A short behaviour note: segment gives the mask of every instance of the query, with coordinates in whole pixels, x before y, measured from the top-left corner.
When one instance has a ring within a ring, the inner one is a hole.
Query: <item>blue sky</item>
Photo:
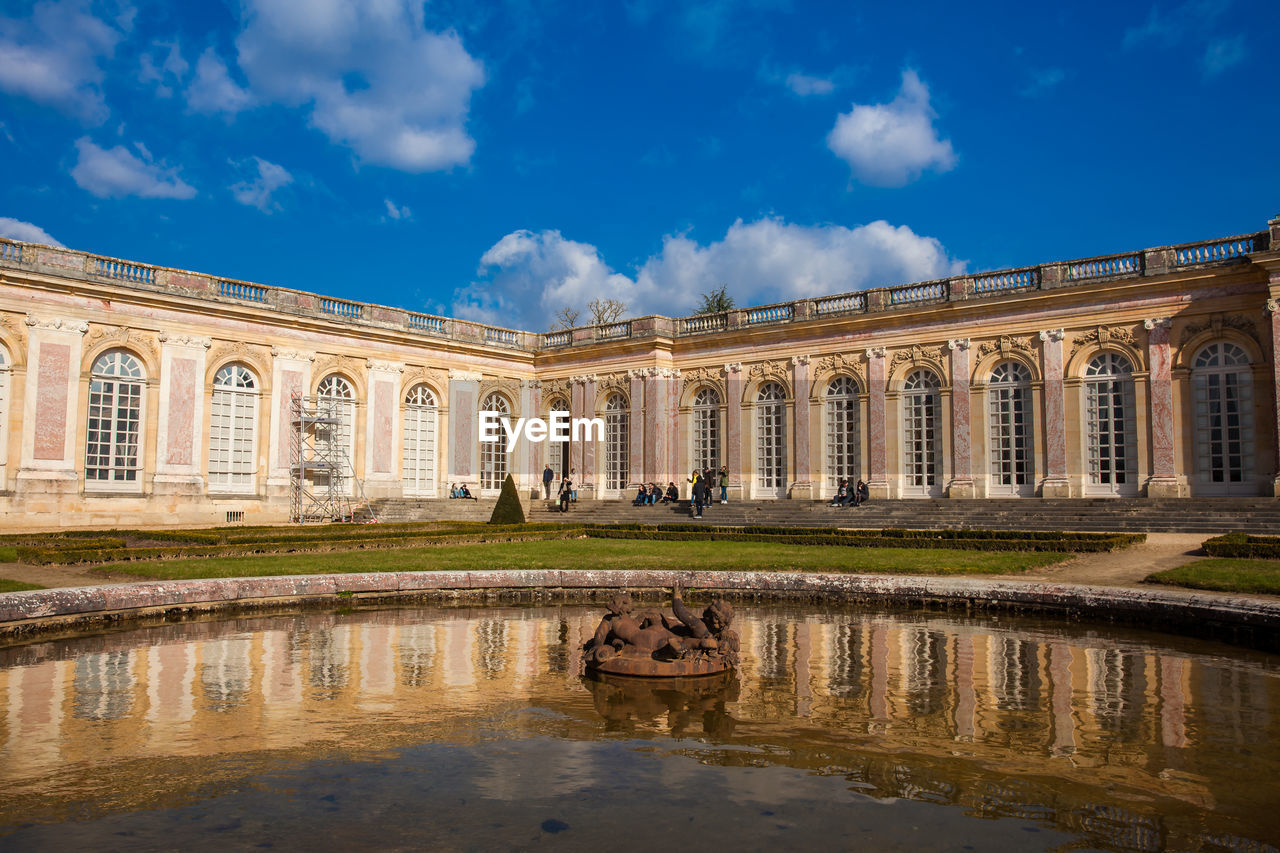
[[[0,0],[0,235],[231,277],[532,329],[550,328],[555,309],[607,295],[627,302],[631,313],[689,314],[703,293],[724,283],[741,306],[1259,230],[1280,210],[1280,114],[1272,56],[1280,39],[1280,17],[1270,3],[1217,0],[1091,4],[871,4],[754,0],[636,0],[632,2],[333,0],[150,3],[143,0]]]

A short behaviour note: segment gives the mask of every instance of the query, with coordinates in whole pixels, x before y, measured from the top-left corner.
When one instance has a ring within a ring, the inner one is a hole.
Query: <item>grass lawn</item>
[[[1056,563],[1073,555],[1057,553],[991,552],[931,549],[864,548],[841,546],[779,545],[764,543],[572,539],[552,541],[506,542],[331,553],[193,559],[109,564],[92,570],[157,579],[186,579],[351,572],[520,569],[675,569],[838,572],[953,575],[962,574],[1011,574]]]
[[[2,578],[0,578],[0,593],[9,592],[16,592],[41,589],[45,588],[41,586]]]
[[[1210,558],[1196,561],[1180,567],[1149,575],[1145,581],[1200,589],[1246,593],[1280,594],[1280,560],[1229,558]]]
[[[14,546],[0,546],[0,563],[7,562],[17,562],[17,548]]]

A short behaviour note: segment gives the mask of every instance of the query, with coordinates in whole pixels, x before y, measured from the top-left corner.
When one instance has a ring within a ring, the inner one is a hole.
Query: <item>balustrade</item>
[[[0,241],[0,260],[22,262],[22,244]]]
[[[1092,259],[1067,264],[1067,277],[1071,280],[1084,280],[1114,276],[1139,274],[1142,270],[1142,257],[1139,253]]]
[[[152,284],[155,280],[155,269],[151,267],[103,258],[94,258],[94,272],[98,275],[130,282]]]
[[[1040,280],[1039,268],[1028,268],[1024,269],[996,272],[974,277],[974,293],[990,293],[1022,289],[1032,289],[1038,287]]]
[[[1256,241],[1253,235],[1217,241],[1213,241],[1175,247],[1175,265],[1180,266],[1207,263],[1239,258],[1256,250]]]
[[[488,342],[493,343],[497,343],[510,346],[517,346],[519,343],[519,333],[511,330],[485,326],[484,329],[484,339]]]
[[[790,304],[751,309],[745,312],[744,320],[745,324],[752,325],[765,323],[784,322],[791,321],[794,307]]]
[[[596,338],[599,340],[610,340],[630,337],[631,325],[629,320],[617,323],[598,326],[596,328]]]
[[[573,336],[570,330],[545,333],[542,337],[544,347],[555,347],[566,346],[572,343]]]
[[[220,296],[261,303],[268,303],[268,288],[261,286],[240,282],[221,280],[218,284],[218,292]]]
[[[362,304],[341,300],[322,298],[320,302],[321,311],[332,315],[352,319],[359,319],[362,315]]]
[[[865,311],[867,306],[867,298],[865,293],[856,293],[818,299],[814,301],[814,313],[819,316],[824,316]]]
[[[947,299],[947,282],[930,282],[890,288],[887,290],[890,304],[895,305],[927,302]]]
[[[439,317],[409,312],[408,317],[408,323],[410,328],[415,330],[427,332],[433,334],[443,335],[447,334],[446,319]]]
[[[694,333],[723,330],[727,328],[727,314],[722,312],[717,314],[706,314],[683,318],[681,322],[681,328],[684,333]]]

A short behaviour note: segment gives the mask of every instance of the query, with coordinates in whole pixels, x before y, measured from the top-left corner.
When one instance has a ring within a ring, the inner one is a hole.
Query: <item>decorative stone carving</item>
[[[108,326],[93,324],[86,338],[85,350],[92,350],[101,345],[131,347],[140,351],[150,358],[153,365],[159,365],[159,348],[155,337],[149,333],[140,333],[127,326]]]
[[[1264,308],[1264,312],[1274,315],[1280,312],[1280,300],[1272,298],[1267,300]]]
[[[490,393],[497,392],[507,398],[511,405],[513,415],[518,415],[521,398],[518,381],[510,379],[492,379],[481,381],[479,392],[479,399],[481,403]]]
[[[403,363],[370,359],[366,359],[367,370],[396,373],[403,373],[405,369],[405,365]]]
[[[740,362],[735,362],[726,364],[724,369],[727,374],[741,374],[743,367]]]
[[[472,381],[479,382],[482,378],[482,374],[478,372],[468,371],[457,369],[450,369],[448,375],[450,381]]]
[[[1181,346],[1187,346],[1192,339],[1206,330],[1212,330],[1214,336],[1219,338],[1224,328],[1234,329],[1248,336],[1256,343],[1260,342],[1254,321],[1242,315],[1233,315],[1213,314],[1206,320],[1196,323],[1191,323],[1184,327],[1181,338]]]
[[[410,389],[420,384],[426,384],[438,393],[447,397],[448,387],[448,377],[445,371],[421,366],[410,366],[406,370],[403,382],[403,388]]]
[[[264,373],[269,374],[269,362],[265,357],[265,347],[251,346],[245,341],[234,342],[221,342],[211,347],[207,363],[210,367],[233,361],[239,361],[251,365],[261,378]]]
[[[1122,344],[1136,348],[1137,344],[1133,332],[1127,328],[1116,326],[1109,327],[1100,326],[1095,329],[1073,336],[1073,342],[1070,355],[1074,357],[1077,352],[1088,344],[1095,343],[1102,347],[1112,344]]]
[[[329,374],[337,372],[353,378],[360,374],[361,367],[356,359],[344,354],[330,355],[322,359],[318,360],[314,369],[314,374],[322,379]]]
[[[890,369],[894,370],[903,363],[909,362],[916,366],[922,366],[926,364],[940,362],[942,357],[942,350],[941,346],[928,348],[918,345],[914,345],[908,350],[899,350],[895,352],[891,360]]]
[[[611,393],[621,393],[625,398],[629,397],[630,390],[628,372],[622,371],[601,375],[596,378],[598,391],[606,400]]]
[[[978,352],[980,358],[985,358],[993,353],[998,352],[1006,359],[1014,350],[1030,353],[1034,351],[1031,337],[1014,337],[1007,335],[1002,335],[995,341],[987,341],[979,345]],[[1041,332],[1042,340],[1048,340],[1044,336],[1051,333]],[[1060,338],[1061,340],[1062,330],[1055,330]]]
[[[1052,341],[1059,342],[1063,340],[1065,336],[1065,329],[1052,329],[1039,332],[1039,337],[1042,342],[1048,342]]]
[[[952,351],[959,350],[969,350],[971,343],[970,339],[964,338],[966,339],[950,339],[948,342],[948,349]]]
[[[839,373],[846,373],[855,376],[861,388],[866,388],[866,368],[864,362],[857,355],[841,353],[836,353],[822,357],[818,360],[814,378],[826,380]],[[814,381],[811,396],[817,396],[819,386],[824,383]]]
[[[1144,320],[1143,325],[1145,330],[1150,331],[1160,328],[1167,329],[1171,327],[1171,320],[1168,318],[1156,318],[1154,319],[1148,319]]]
[[[212,345],[212,339],[208,337],[195,336],[186,334],[182,334],[172,335],[163,331],[159,333],[158,338],[161,343],[168,343],[172,345],[209,349]]]
[[[789,389],[788,365],[786,361],[778,359],[753,364],[749,371],[750,379],[755,382],[776,381]]]
[[[811,358],[809,355],[799,355],[791,357],[790,361],[793,366],[809,365]]]
[[[700,366],[681,371],[684,388],[696,384],[707,384],[718,385],[722,377],[722,369],[714,366]]]
[[[567,379],[562,378],[550,380],[543,380],[542,385],[542,399],[544,403],[558,397],[566,399],[570,396]]]
[[[866,349],[865,354],[868,359],[882,359],[886,357],[887,353],[886,348],[882,346],[870,347]]]
[[[275,359],[283,360],[315,362],[316,357],[315,353],[292,349],[286,349],[277,347],[273,347],[270,351],[271,356]]]
[[[30,327],[41,329],[59,330],[84,334],[90,329],[86,322],[59,318],[37,318],[29,314],[25,317],[25,324]]]
[[[14,338],[19,348],[25,350],[27,337],[26,332],[26,324],[13,315],[0,314],[0,327],[8,331],[10,335]],[[20,357],[18,353],[12,353],[12,357],[16,359]]]

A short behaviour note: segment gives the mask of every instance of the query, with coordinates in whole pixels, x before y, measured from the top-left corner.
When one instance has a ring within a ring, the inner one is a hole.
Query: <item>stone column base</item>
[[[814,497],[814,487],[812,483],[808,482],[798,482],[792,484],[789,490],[789,497],[793,500],[812,500]]]
[[[78,493],[80,485],[78,472],[71,470],[20,469],[16,476],[15,491],[21,495],[74,495]]]
[[[182,474],[155,474],[152,480],[152,486],[151,493],[156,497],[169,496],[185,497],[193,499],[203,498],[205,490],[204,478],[200,475]]]
[[[1146,497],[1151,498],[1175,498],[1183,496],[1181,488],[1176,478],[1157,478],[1153,477],[1148,479],[1146,486]]]
[[[949,499],[971,499],[975,497],[975,488],[973,480],[953,480],[947,486],[946,494]]]
[[[889,499],[889,485],[887,481],[873,481],[867,482],[869,499],[884,500]]]
[[[1047,479],[1043,482],[1042,487],[1041,497],[1046,498],[1067,498],[1071,497],[1070,483],[1065,479]]]
[[[1272,487],[1272,494],[1276,497],[1280,497],[1280,475],[1273,480]]]

